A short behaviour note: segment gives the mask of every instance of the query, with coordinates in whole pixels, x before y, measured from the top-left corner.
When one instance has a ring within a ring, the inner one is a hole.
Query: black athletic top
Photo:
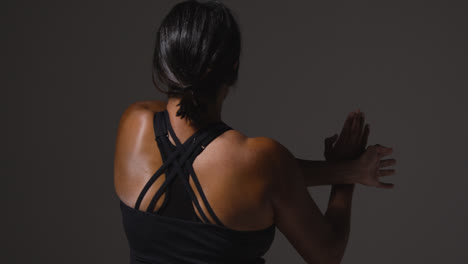
[[[243,231],[230,229],[221,223],[209,204],[193,169],[192,164],[197,155],[201,153],[206,146],[219,135],[232,128],[221,121],[209,124],[195,132],[183,145],[176,136],[171,125],[168,113],[164,110],[155,113],[153,121],[157,143],[164,163],[154,174],[143,188],[133,208],[126,205],[120,199],[120,206],[125,233],[130,247],[130,263],[237,263],[265,263],[263,256],[271,246],[275,233],[275,223],[264,229]],[[145,211],[139,209],[142,199],[150,187],[165,170],[166,179],[154,196]],[[207,209],[217,224],[211,223],[204,213],[189,183],[190,174]],[[167,190],[162,206],[157,211],[153,212],[157,201],[165,190]],[[193,202],[203,218],[204,223],[196,214],[191,202]],[[175,146],[169,141],[167,130],[177,145]]]

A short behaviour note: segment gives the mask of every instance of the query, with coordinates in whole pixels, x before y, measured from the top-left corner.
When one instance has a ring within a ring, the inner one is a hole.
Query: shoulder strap
[[[159,190],[155,194],[152,199],[147,209],[147,212],[151,212],[153,211],[157,201],[162,194],[170,183],[174,180],[176,175],[179,175],[184,186],[195,205],[200,212],[201,208],[192,189],[191,188],[189,182],[188,177],[185,177],[188,171],[184,169],[184,166],[189,159],[190,155],[199,147],[198,140],[204,138],[209,135],[207,133],[211,127],[205,127],[200,129],[191,136],[184,144],[180,144],[180,142],[172,129],[170,125],[168,116],[166,111],[163,111],[164,116],[157,120],[157,125],[164,131],[170,131],[177,145],[176,147],[176,151],[171,154],[171,156],[175,153],[179,151],[183,151],[184,152],[181,158],[177,158],[173,160],[165,162],[171,162],[171,168],[175,170],[170,172],[171,173],[166,174],[166,178]],[[160,138],[162,144],[170,145],[169,139],[166,137],[164,138]],[[182,162],[182,166],[178,164]],[[207,221],[206,217],[203,218]]]
[[[183,153],[184,149],[182,148],[178,148],[168,155],[166,162],[165,160],[162,165],[153,175],[148,181],[143,188],[135,204],[135,209],[139,209],[142,200],[145,195],[151,186],[157,179],[171,164],[179,155],[182,155],[181,159],[184,160],[196,149],[193,148]],[[156,125],[164,122],[158,121],[162,119],[158,113],[156,113],[153,120],[154,124],[155,132],[155,136],[156,134],[155,140],[162,139],[166,134],[162,132],[165,131],[164,125]],[[166,180],[162,187],[164,187],[167,182],[172,178],[171,175],[166,175]],[[161,113],[163,112],[158,112]]]
[[[171,127],[167,111],[156,113],[153,120],[154,122],[155,140],[166,150],[172,150],[169,140],[167,131],[169,131],[176,144],[176,148],[167,158],[159,169],[155,173],[146,184],[140,194],[135,205],[135,209],[139,209],[142,200],[150,187],[165,170],[170,166],[175,169],[167,174],[164,182],[160,188],[153,197],[146,211],[151,212],[153,211],[157,201],[167,187],[175,178],[177,174],[181,177],[182,181],[190,196],[205,222],[209,222],[200,205],[189,183],[189,178],[184,176],[191,171],[196,186],[208,210],[218,224],[222,225],[209,205],[193,169],[192,163],[195,158],[212,140],[225,131],[232,128],[221,122],[213,123],[200,129],[185,142],[182,145]]]
[[[160,196],[175,177],[175,173],[179,173],[181,180],[191,199],[197,208],[205,222],[210,222],[201,208],[199,203],[190,185],[188,175],[190,172],[200,195],[208,211],[219,225],[223,225],[209,204],[192,166],[194,160],[212,140],[224,132],[232,128],[227,125],[223,122],[219,122],[213,123],[199,130],[192,136],[192,140],[188,139],[184,144],[181,144],[171,126],[167,110],[164,113],[164,121],[159,120],[158,124],[165,131],[169,130],[177,145],[176,147],[185,149],[193,154],[186,159],[182,159],[182,165],[179,165],[178,159],[174,160],[175,166],[177,171],[166,177],[166,180],[158,191],[154,196],[147,210],[149,213],[153,210],[156,203]],[[162,142],[168,145],[170,144],[168,138],[164,138]],[[195,147],[195,151],[192,152],[192,147]]]
[[[213,210],[208,201],[194,170],[192,165],[195,158],[203,151],[206,146],[218,136],[228,130],[233,129],[226,124],[222,124],[212,131],[209,136],[202,140],[199,148],[194,152],[190,158],[190,162],[186,163],[186,168],[190,173],[197,189],[209,213],[213,218],[218,225],[225,226],[219,219]],[[205,222],[209,222],[204,213],[201,209],[197,207],[200,213],[204,217]],[[198,203],[198,202],[195,196],[191,199],[195,201],[194,202]],[[190,187],[188,188],[192,191]]]

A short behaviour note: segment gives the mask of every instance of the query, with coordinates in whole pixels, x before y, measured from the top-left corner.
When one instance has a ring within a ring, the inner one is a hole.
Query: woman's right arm
[[[307,263],[340,263],[345,251],[349,233],[351,209],[351,203],[354,185],[333,185],[326,213],[322,213],[310,195],[304,181],[304,177],[294,156],[290,151],[274,139],[259,137],[257,141],[259,147],[265,155],[264,166],[269,172],[270,182],[269,197],[274,210],[274,220],[276,225]]]

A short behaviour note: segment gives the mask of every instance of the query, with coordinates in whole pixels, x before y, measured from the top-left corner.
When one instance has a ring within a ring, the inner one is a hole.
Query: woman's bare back
[[[268,168],[264,166],[265,162],[259,162],[264,156],[256,138],[249,138],[238,131],[232,129],[225,132],[213,140],[194,160],[193,167],[208,202],[219,219],[226,227],[236,230],[255,230],[267,228],[273,224],[273,208],[268,195],[270,181]],[[161,155],[155,139],[153,124],[154,113],[166,110],[166,102],[155,100],[134,103],[126,109],[121,118],[117,134],[114,169],[115,181],[115,190],[121,201],[132,208],[146,183],[151,177],[163,164]],[[141,203],[140,210],[144,210],[150,202],[151,198],[160,187],[165,178],[164,172],[150,188]],[[182,143],[194,133],[190,127],[178,129],[174,127],[175,134]],[[191,177],[190,184],[205,214],[212,223],[216,223],[208,212]],[[166,194],[164,192],[156,204],[155,211],[162,206]],[[196,213],[201,219],[200,214],[192,202]],[[175,145],[174,140],[169,136],[170,142]]]

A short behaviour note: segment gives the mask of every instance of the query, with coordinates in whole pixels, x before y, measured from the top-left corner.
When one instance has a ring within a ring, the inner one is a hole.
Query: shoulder
[[[248,170],[252,172],[250,175],[255,175],[255,180],[262,182],[262,185],[266,187],[272,187],[278,180],[278,175],[285,175],[290,167],[294,165],[295,159],[294,155],[282,144],[278,141],[274,139],[266,137],[253,137],[244,139],[244,146],[241,152],[242,154],[244,167],[250,168]]]
[[[266,137],[256,137],[248,139],[248,148],[257,162],[262,165],[268,164],[276,169],[286,161],[290,161],[295,158],[292,153],[282,144],[278,141],[274,139]]]
[[[118,129],[119,133],[123,130],[127,131],[129,130],[133,131],[152,125],[154,113],[162,111],[166,109],[166,102],[158,100],[152,100],[150,101],[138,101],[131,104],[124,110],[120,118],[119,125]]]
[[[295,158],[286,147],[276,140],[268,137],[255,137],[249,138],[245,137],[243,141],[242,147],[236,156],[240,161],[231,164],[237,164],[236,172],[236,177],[244,183],[239,186],[243,191],[244,196],[255,197],[248,201],[253,204],[260,202],[263,206],[267,205],[269,215],[274,215],[274,198],[278,193],[281,185],[285,185],[289,179],[286,178],[295,172],[289,169],[294,167]]]
[[[125,109],[121,117],[121,122],[122,120],[133,119],[140,119],[144,117],[153,116],[155,112],[157,112],[164,111],[166,108],[167,102],[159,100],[149,100],[147,101],[138,101],[131,104]]]
[[[251,161],[251,165],[254,169],[265,187],[265,191],[270,199],[274,196],[293,180],[301,180],[298,176],[300,173],[297,161],[292,152],[285,146],[278,141],[274,139],[266,137],[257,137],[249,139],[250,143],[248,148],[250,152]]]
[[[232,174],[235,179],[250,185],[256,183],[266,187],[271,180],[271,174],[276,168],[276,164],[281,158],[281,153],[283,153],[285,148],[277,141],[273,139],[265,137],[248,137],[241,132],[233,129],[225,132],[216,140],[210,144],[213,148],[208,147],[207,149],[211,154],[207,156],[209,166],[215,168],[221,169]]]
[[[165,101],[154,100],[152,101],[141,101],[135,102],[126,107],[121,116],[118,126],[117,135],[115,141],[114,166],[114,177],[116,190],[120,197],[124,197],[128,190],[132,185],[127,183],[130,179],[135,180],[134,175],[142,175],[148,170],[152,170],[152,167],[148,167],[158,155],[156,149],[156,143],[154,139],[153,119],[154,113],[165,110]]]
[[[266,137],[248,137],[242,133],[236,130],[231,130],[227,132],[226,131],[226,135],[221,135],[227,140],[224,142],[229,142],[230,146],[223,146],[227,148],[230,147],[230,149],[236,151],[230,151],[226,153],[235,155],[242,159],[244,163],[248,163],[252,165],[262,165],[266,162],[272,161],[273,160],[284,154],[287,150],[283,145],[274,139]]]
[[[152,153],[150,149],[151,145],[144,143],[154,141],[153,117],[156,112],[163,111],[165,108],[166,103],[164,101],[155,100],[151,101],[139,101],[131,104],[125,109],[121,115],[117,131],[116,142],[116,157],[122,158],[127,157],[130,155]]]

